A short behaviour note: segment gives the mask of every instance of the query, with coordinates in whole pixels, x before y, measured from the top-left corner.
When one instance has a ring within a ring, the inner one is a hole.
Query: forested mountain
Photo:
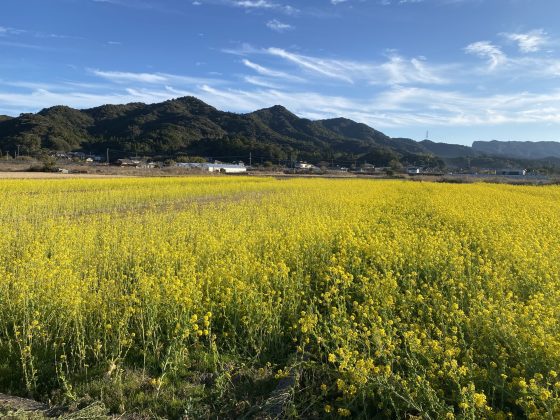
[[[470,147],[461,145],[445,143],[441,143],[435,142],[428,140],[424,140],[418,143],[426,150],[433,154],[442,158],[474,157],[482,153],[478,153]]]
[[[358,159],[378,165],[385,165],[397,160],[404,164],[443,166],[443,162],[419,144],[409,139],[393,139],[366,125],[342,118],[317,121],[300,118],[280,105],[246,114],[223,112],[193,97],[185,97],[155,104],[134,103],[123,105],[107,105],[85,110],[78,110],[63,106],[57,106],[43,110],[36,114],[24,114],[16,118],[0,120],[0,150],[13,151],[19,145],[23,153],[36,154],[45,149],[61,151],[79,150],[96,153],[103,153],[107,147],[115,151],[114,156],[121,154],[159,155],[172,156],[179,154],[210,156],[246,156],[250,153],[263,159],[275,161],[294,159],[316,162],[324,160],[353,161]]]

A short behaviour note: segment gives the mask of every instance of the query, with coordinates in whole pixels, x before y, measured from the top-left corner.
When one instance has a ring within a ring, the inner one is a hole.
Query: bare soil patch
[[[67,174],[59,173],[37,172],[0,172],[0,179],[51,179],[86,178],[98,178],[117,177],[121,177],[124,175],[110,175],[88,174]]]

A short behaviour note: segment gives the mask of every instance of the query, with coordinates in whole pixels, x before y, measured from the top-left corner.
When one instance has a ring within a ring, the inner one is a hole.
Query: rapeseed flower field
[[[560,188],[480,184],[458,185],[397,181],[192,177],[151,179],[60,180],[0,180],[0,391],[66,404],[100,399],[114,412],[137,412],[159,417],[258,417],[283,379],[293,378],[289,397],[282,409],[285,416],[309,418],[406,418],[459,419],[560,418]]]

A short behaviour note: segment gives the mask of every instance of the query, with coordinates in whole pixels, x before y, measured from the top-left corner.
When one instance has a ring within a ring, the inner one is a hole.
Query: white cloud
[[[92,70],[92,73],[100,77],[110,80],[114,82],[131,82],[154,83],[163,83],[167,81],[166,77],[160,74],[144,73],[119,72],[115,71],[110,71]]]
[[[247,59],[241,61],[244,65],[250,68],[255,71],[261,75],[274,78],[280,78],[292,81],[301,82],[305,80],[299,77],[294,76],[284,72],[275,70],[262,66]]]
[[[425,0],[380,0],[378,4],[385,6],[395,5],[421,3]],[[454,0],[454,2],[463,1],[461,0]]]
[[[439,74],[443,70],[430,66],[426,61],[417,58],[407,59],[393,53],[387,61],[379,63],[345,60],[329,59],[302,55],[289,52],[283,49],[275,48],[270,48],[265,51],[271,55],[282,58],[309,72],[348,83],[353,84],[360,81],[373,84],[406,84],[410,83],[433,84],[445,84],[448,80]]]
[[[245,82],[256,86],[269,88],[272,89],[281,89],[283,88],[279,85],[267,79],[259,77],[249,76],[245,76],[244,79]]]
[[[19,35],[24,34],[28,31],[22,29],[14,28],[10,27],[0,26],[0,36],[15,35]]]
[[[536,52],[540,51],[541,47],[547,44],[549,40],[547,33],[542,29],[538,29],[525,33],[507,33],[501,34],[508,39],[517,43],[520,51],[523,53],[529,53]]]
[[[342,61],[320,59],[292,53],[280,48],[268,48],[267,52],[272,55],[280,57],[293,63],[304,69],[327,77],[345,81],[349,83],[353,83],[353,79],[346,74],[345,69],[349,65]]]
[[[6,41],[0,40],[0,45],[3,45],[9,47],[27,49],[37,50],[44,51],[57,51],[57,49],[52,47],[49,47],[41,45],[31,44],[23,42],[18,42]]]
[[[176,8],[171,8],[164,4],[165,2],[153,0],[89,0],[94,3],[98,3],[101,5],[109,5],[145,11],[154,12],[152,11],[159,12],[169,14],[169,13],[176,14],[184,14],[183,10]]]
[[[234,5],[245,8],[266,8],[268,9],[277,7],[277,5],[267,0],[240,0],[238,1],[234,1]]]
[[[281,4],[267,0],[234,0],[229,2],[231,5],[249,10],[256,10],[260,9],[277,10],[289,15],[296,14],[300,11],[299,10],[289,5]]]
[[[163,73],[143,73],[114,71],[105,71],[97,69],[90,69],[90,72],[96,76],[103,78],[112,82],[121,84],[132,83],[159,84],[171,83],[188,84],[217,83],[222,83],[223,81],[216,79],[201,78],[186,76]]]
[[[466,52],[480,57],[488,59],[489,69],[493,70],[507,61],[506,55],[502,52],[500,48],[488,41],[479,41],[481,42],[476,42],[469,45],[465,48]]]
[[[277,32],[283,32],[289,30],[293,30],[295,26],[289,25],[291,24],[284,23],[276,19],[274,19],[267,22],[266,25],[268,28],[273,30]]]
[[[418,58],[406,59],[398,55],[392,55],[388,61],[380,65],[382,72],[381,76],[377,79],[377,83],[382,82],[393,84],[408,84],[412,83],[429,84],[444,84],[448,82],[445,78],[439,75],[437,70],[430,68],[426,61]]]
[[[23,111],[34,112],[46,107],[63,104],[73,107],[79,108],[92,107],[107,104],[114,104],[143,101],[148,102],[155,102],[167,99],[172,95],[165,95],[164,92],[158,91],[128,89],[120,93],[92,93],[60,91],[38,89],[31,92],[21,93],[0,92],[0,102],[7,104],[13,109],[17,109],[19,113]]]
[[[386,104],[386,109],[401,115],[408,110],[416,110],[421,109],[425,111],[412,113],[421,121],[435,125],[461,126],[478,125],[491,125],[519,123],[541,123],[545,122],[560,123],[560,89],[545,93],[514,92],[506,94],[500,94],[480,96],[453,91],[441,91],[429,89],[397,87],[382,94],[379,99]],[[428,108],[425,107],[426,98],[430,98]]]

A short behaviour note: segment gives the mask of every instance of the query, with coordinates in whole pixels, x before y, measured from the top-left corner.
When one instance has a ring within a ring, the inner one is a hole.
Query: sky
[[[476,140],[560,141],[560,1],[550,0],[1,0],[0,27],[0,114],[15,116],[55,105],[88,108],[104,104],[136,102],[154,103],[191,94],[221,110],[244,113],[279,104],[302,117],[313,119],[346,117],[369,125],[392,136],[469,145]]]

